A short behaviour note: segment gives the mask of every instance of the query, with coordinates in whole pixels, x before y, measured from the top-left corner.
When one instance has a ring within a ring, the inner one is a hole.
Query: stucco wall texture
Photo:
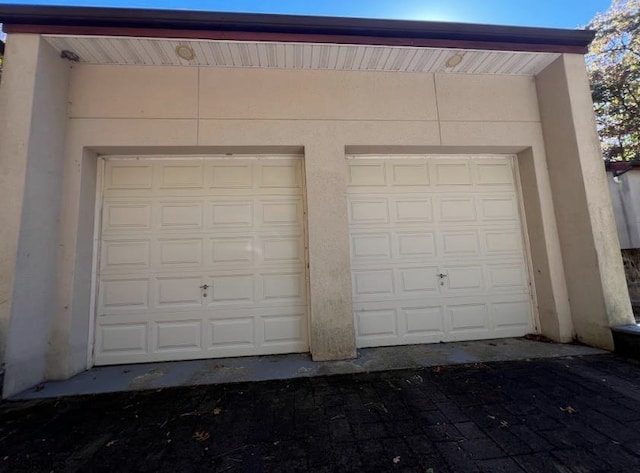
[[[347,153],[417,154],[484,153],[516,154],[527,228],[538,332],[563,343],[576,338],[598,347],[613,348],[608,326],[632,320],[628,294],[614,286],[624,279],[610,203],[600,158],[582,56],[564,54],[537,77],[406,73],[317,71],[181,67],[72,65],[37,52],[46,48],[35,35],[11,35],[7,44],[7,65],[0,93],[0,105],[22,120],[0,128],[2,179],[13,169],[10,188],[1,188],[11,199],[11,205],[2,205],[2,217],[7,223],[7,242],[0,247],[2,266],[0,278],[0,320],[12,343],[47,342],[36,351],[46,369],[41,378],[65,379],[90,365],[91,294],[97,161],[101,154],[184,154],[292,151],[304,154],[307,207],[311,353],[315,361],[355,357],[346,197]],[[25,303],[13,283],[16,248],[27,243],[45,245],[47,262],[55,252],[55,262],[39,268],[18,264],[23,278],[38,273],[48,291],[30,293],[38,302]],[[48,152],[55,154],[54,179],[41,181],[24,175],[30,159],[42,159],[41,139],[29,132],[33,116],[45,109],[55,147]],[[34,383],[20,375],[30,358],[9,350],[6,359],[5,397]],[[60,221],[50,231],[24,235],[29,219],[41,214]],[[16,209],[29,203],[26,187],[41,185],[48,197],[39,198],[39,208],[28,215]],[[33,85],[21,78],[25,75],[48,83],[34,103]],[[32,320],[29,333],[13,329],[14,319]],[[55,112],[61,100],[67,103],[66,118]]]

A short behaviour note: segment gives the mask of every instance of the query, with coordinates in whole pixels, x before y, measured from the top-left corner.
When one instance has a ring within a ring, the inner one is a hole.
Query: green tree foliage
[[[591,45],[587,59],[587,66],[592,88],[592,94],[603,151],[604,158],[611,161],[640,159],[640,0],[613,0],[611,6],[606,12],[597,14],[587,27],[596,31],[596,37]]]

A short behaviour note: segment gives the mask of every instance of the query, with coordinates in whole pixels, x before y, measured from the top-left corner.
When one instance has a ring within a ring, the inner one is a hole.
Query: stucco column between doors
[[[330,140],[319,142],[305,146],[305,163],[308,239],[308,253],[310,296],[310,347],[313,360],[320,361],[354,358],[356,354],[354,325],[352,306],[351,277],[349,251],[349,235],[346,203],[346,175],[347,169],[343,147]]]
[[[557,220],[573,323],[577,338],[587,344],[608,349],[613,348],[610,326],[634,322],[625,279],[610,198],[596,128],[583,55],[563,54],[536,77],[536,83],[554,206]]]

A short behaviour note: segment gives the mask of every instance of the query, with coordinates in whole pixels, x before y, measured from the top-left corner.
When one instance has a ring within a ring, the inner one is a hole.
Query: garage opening
[[[217,156],[176,158],[178,157],[105,157],[101,164],[102,191],[99,197],[99,246],[96,279],[94,364],[99,365],[300,352],[308,351],[308,325],[303,161],[301,157],[261,156],[257,157]]]
[[[525,247],[518,188],[513,157],[497,156],[451,156],[395,157],[374,156],[348,158],[348,209],[354,312],[358,347],[366,347],[521,336],[533,331],[532,294]]]

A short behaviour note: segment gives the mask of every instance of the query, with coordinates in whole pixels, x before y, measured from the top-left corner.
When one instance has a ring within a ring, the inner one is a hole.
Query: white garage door
[[[295,352],[308,351],[302,163],[298,158],[235,158],[166,159],[106,159],[104,168],[100,256],[96,307],[95,364],[108,364]]]
[[[532,309],[517,196],[511,157],[408,158],[350,159],[348,207],[354,308],[358,346],[362,347],[517,336],[530,332],[532,328]]]

